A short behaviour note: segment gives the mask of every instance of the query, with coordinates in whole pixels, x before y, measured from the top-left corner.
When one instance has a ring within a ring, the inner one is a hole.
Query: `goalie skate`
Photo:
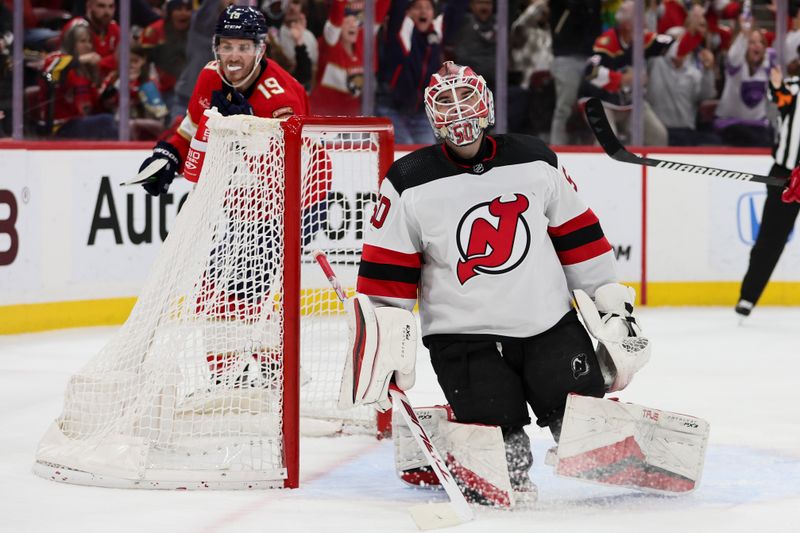
[[[560,476],[576,478],[603,484],[627,487],[649,492],[672,494],[688,493],[696,488],[702,473],[709,430],[708,422],[698,418],[611,400],[587,397],[571,394],[568,398],[555,464],[555,473]]]

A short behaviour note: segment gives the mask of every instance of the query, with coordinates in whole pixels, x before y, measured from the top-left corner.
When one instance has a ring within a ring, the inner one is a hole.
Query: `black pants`
[[[767,199],[764,206],[760,228],[754,245],[751,251],[749,265],[741,286],[740,298],[754,303],[758,301],[782,253],[789,235],[792,230],[800,208],[800,203],[784,203],[781,199],[782,189],[778,187],[767,187]],[[773,165],[770,171],[770,176],[786,178],[790,177],[791,171],[779,165]]]
[[[550,427],[557,439],[568,393],[572,392],[601,398],[604,393],[604,383],[591,340],[573,309],[551,329],[541,334],[526,339],[473,339],[466,335],[458,337],[435,336],[426,342],[438,380],[457,420],[466,423],[479,423],[517,429],[530,423],[528,408],[529,404],[537,418],[537,426]]]

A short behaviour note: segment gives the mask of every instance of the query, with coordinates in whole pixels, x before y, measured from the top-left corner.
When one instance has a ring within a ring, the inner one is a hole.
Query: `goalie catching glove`
[[[641,335],[641,329],[633,315],[634,289],[617,283],[600,286],[595,292],[594,302],[583,290],[574,290],[574,298],[587,330],[598,341],[597,358],[604,377],[607,393],[624,389],[631,381],[634,374],[646,364],[650,356],[650,341]]]
[[[366,295],[358,294],[344,301],[349,331],[348,346],[339,399],[339,408],[346,409],[361,405],[369,405],[384,413],[391,407],[388,389],[393,380],[400,389],[408,391],[415,383],[415,365],[417,341],[417,329],[416,320],[412,312],[400,308],[388,307],[375,308]]]

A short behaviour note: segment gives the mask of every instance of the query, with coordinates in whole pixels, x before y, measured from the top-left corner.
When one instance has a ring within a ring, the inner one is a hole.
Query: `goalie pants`
[[[438,380],[457,420],[461,422],[500,426],[506,434],[531,422],[528,412],[529,404],[537,418],[537,426],[550,427],[557,440],[565,408],[567,395],[572,392],[601,398],[604,394],[604,380],[597,361],[592,341],[585,329],[578,319],[576,311],[571,310],[552,328],[538,335],[522,339],[505,338],[474,335],[432,336],[425,340]]]
[[[757,303],[782,253],[800,210],[800,203],[784,203],[781,199],[782,187],[767,187],[767,199],[765,203],[756,241],[751,251],[749,265],[741,286],[740,298],[753,303]],[[788,178],[792,172],[780,165],[774,164],[768,175],[775,177]]]

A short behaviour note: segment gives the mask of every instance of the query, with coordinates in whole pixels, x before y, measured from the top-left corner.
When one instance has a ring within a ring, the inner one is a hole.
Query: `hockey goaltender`
[[[694,490],[702,471],[709,425],[700,419],[602,398],[607,393],[624,389],[650,357],[650,345],[634,315],[635,290],[617,282],[614,254],[594,213],[580,200],[574,183],[552,150],[535,137],[514,134],[490,135],[487,130],[494,122],[493,97],[483,78],[468,67],[445,62],[425,91],[426,112],[440,144],[419,149],[395,162],[384,180],[363,248],[355,297],[346,301],[352,342],[339,403],[343,405],[371,405],[383,412],[391,406],[387,390],[392,379],[402,390],[413,387],[416,340],[401,333],[416,330],[411,310],[418,301],[422,340],[449,405],[418,409],[419,417],[449,465],[468,501],[504,507],[529,504],[537,499],[537,488],[529,475],[533,462],[530,441],[523,427],[530,424],[529,406],[539,426],[549,428],[557,444],[545,459],[559,475],[650,491],[680,494]],[[401,479],[412,484],[437,483],[407,429],[397,423],[396,430],[397,466]]]

